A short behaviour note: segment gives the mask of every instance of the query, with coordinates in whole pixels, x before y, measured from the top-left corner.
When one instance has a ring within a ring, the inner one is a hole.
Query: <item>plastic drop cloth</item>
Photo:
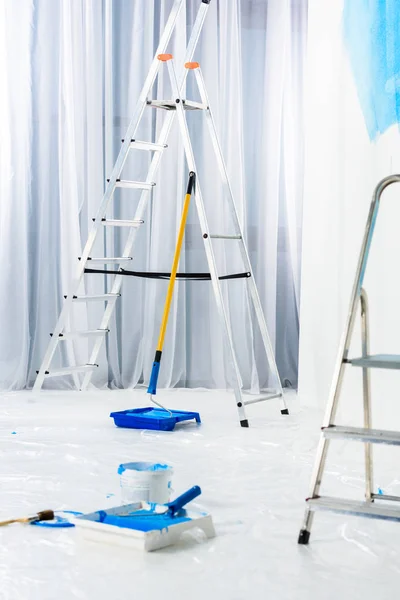
[[[204,492],[192,505],[212,514],[218,537],[207,541],[196,535],[185,538],[178,546],[151,553],[77,540],[76,529],[47,529],[24,524],[0,528],[0,600],[156,600],[175,600],[188,596],[193,600],[217,598],[223,600],[320,600],[397,598],[400,585],[400,525],[323,513],[316,514],[310,546],[302,547],[297,544],[322,415],[312,411],[298,411],[295,395],[289,396],[290,417],[282,417],[276,401],[248,407],[251,429],[239,428],[233,396],[225,392],[182,391],[160,392],[159,397],[168,407],[200,411],[202,426],[187,425],[171,433],[117,429],[108,415],[111,411],[149,405],[146,392],[45,392],[39,397],[28,391],[0,396],[0,518],[33,514],[42,509],[89,511],[120,504],[118,467],[121,463],[140,460],[167,463],[174,467],[173,485],[176,495],[197,483]],[[362,450],[339,443],[329,462],[326,479],[327,493],[363,497]],[[400,493],[395,449],[377,458],[382,468],[377,484],[387,493]]]

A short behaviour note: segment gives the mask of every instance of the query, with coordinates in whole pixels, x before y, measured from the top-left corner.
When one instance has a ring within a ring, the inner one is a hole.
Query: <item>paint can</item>
[[[118,469],[118,473],[120,476],[121,498],[122,504],[128,504],[143,501],[164,504],[170,501],[170,497],[172,490],[172,481],[173,469],[168,465],[158,463],[142,462],[132,462],[121,464]]]

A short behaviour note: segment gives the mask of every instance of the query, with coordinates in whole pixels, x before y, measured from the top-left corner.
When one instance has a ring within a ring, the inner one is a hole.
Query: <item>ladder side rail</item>
[[[202,231],[205,250],[209,266],[213,288],[217,306],[230,351],[229,355],[232,366],[234,378],[234,392],[239,415],[240,422],[243,427],[248,427],[241,389],[241,379],[234,349],[230,325],[225,308],[222,292],[218,276],[215,257],[211,239],[200,186],[197,179],[195,193],[195,201]],[[167,63],[173,89],[176,95],[177,103],[176,110],[182,137],[189,170],[197,173],[196,164],[183,106],[175,71],[172,60]]]
[[[362,339],[362,356],[369,356],[370,352],[369,317],[369,313],[368,298],[365,290],[362,287],[360,296],[361,304]],[[362,370],[363,386],[363,401],[364,427],[371,430],[371,399],[370,376],[370,369],[364,366]],[[364,448],[365,458],[366,486],[365,495],[367,501],[373,501],[373,451],[371,443],[366,443]]]
[[[282,411],[285,415],[288,411],[275,358],[274,352],[269,334],[267,325],[249,256],[244,240],[243,232],[241,227],[234,196],[218,135],[214,117],[211,108],[203,76],[200,68],[196,68],[194,71],[202,102],[208,107],[205,113],[211,139],[225,190],[230,201],[229,205],[232,218],[236,228],[237,233],[241,236],[240,245],[240,250],[245,269],[251,274],[247,281],[256,316],[267,358],[269,366],[273,373],[278,392],[281,394]]]

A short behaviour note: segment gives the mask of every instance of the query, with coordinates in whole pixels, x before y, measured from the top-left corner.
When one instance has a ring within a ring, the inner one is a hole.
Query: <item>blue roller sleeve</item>
[[[159,373],[162,354],[162,350],[157,350],[155,354],[150,380],[148,388],[147,393],[155,395],[157,391],[157,385]]]
[[[181,509],[187,504],[201,494],[201,488],[196,485],[168,504],[169,510],[168,508],[168,513],[172,515],[176,514]]]

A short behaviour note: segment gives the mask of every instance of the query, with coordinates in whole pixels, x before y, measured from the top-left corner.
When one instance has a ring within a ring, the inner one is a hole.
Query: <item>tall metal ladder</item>
[[[200,68],[192,60],[211,0],[202,0],[186,51],[185,66],[179,80],[175,71],[173,57],[165,52],[176,25],[176,21],[184,0],[175,0],[172,10],[145,83],[133,118],[128,129],[87,242],[79,262],[77,273],[65,302],[45,355],[33,389],[40,390],[45,378],[70,374],[84,374],[80,389],[86,390],[93,372],[98,366],[96,362],[103,341],[108,331],[108,327],[115,303],[120,294],[123,276],[136,274],[119,266],[118,271],[104,270],[88,268],[87,263],[115,264],[120,265],[130,261],[137,231],[142,223],[150,192],[155,184],[154,179],[160,163],[161,155],[167,147],[167,142],[175,116],[177,115],[189,170],[197,173],[196,166],[185,114],[187,110],[205,112],[206,118],[235,229],[233,233],[210,233],[198,179],[196,185],[195,198],[210,274],[219,314],[229,348],[234,378],[234,391],[241,427],[249,427],[245,412],[246,405],[279,398],[282,404],[281,413],[288,414],[274,355],[248,254],[243,237],[233,195]],[[230,325],[220,284],[221,280],[242,278],[247,282],[271,372],[273,376],[275,388],[259,396],[248,399],[242,389],[242,383],[234,349]],[[66,332],[65,328],[73,302],[103,301],[107,305],[98,330],[84,332]],[[89,360],[85,365],[51,369],[51,362],[59,342],[80,337],[95,337]],[[121,258],[92,258],[91,253],[97,236],[104,226],[125,226],[131,229]],[[218,274],[212,242],[213,238],[239,242],[245,272],[222,276]],[[109,220],[104,217],[116,187],[142,189],[141,197],[133,220]],[[119,178],[130,150],[146,150],[155,152],[145,182],[125,181]],[[153,107],[166,110],[167,114],[156,143],[135,140],[135,135],[146,107]],[[115,274],[115,279],[110,293],[93,296],[82,296],[76,295],[84,274],[93,272]],[[165,101],[149,99],[149,95],[164,63],[168,65],[174,99]],[[201,103],[185,99],[181,96],[189,71],[194,71],[201,98]]]
[[[400,502],[400,497],[374,493],[372,444],[400,445],[400,432],[371,429],[370,369],[400,369],[400,355],[370,355],[369,344],[369,321],[367,293],[362,289],[370,248],[383,191],[393,183],[400,183],[400,175],[391,175],[381,180],[375,189],[368,217],[351,297],[350,306],[345,328],[340,345],[329,399],[325,414],[311,482],[311,488],[304,520],[298,540],[298,544],[308,544],[315,511],[319,510],[392,521],[400,521],[400,505],[390,506],[374,501],[387,501]],[[320,495],[320,491],[330,440],[341,439],[365,443],[365,502]],[[360,428],[334,425],[346,365],[362,368],[364,427]],[[359,301],[361,309],[362,341],[362,356],[358,358],[349,358],[349,352]]]

